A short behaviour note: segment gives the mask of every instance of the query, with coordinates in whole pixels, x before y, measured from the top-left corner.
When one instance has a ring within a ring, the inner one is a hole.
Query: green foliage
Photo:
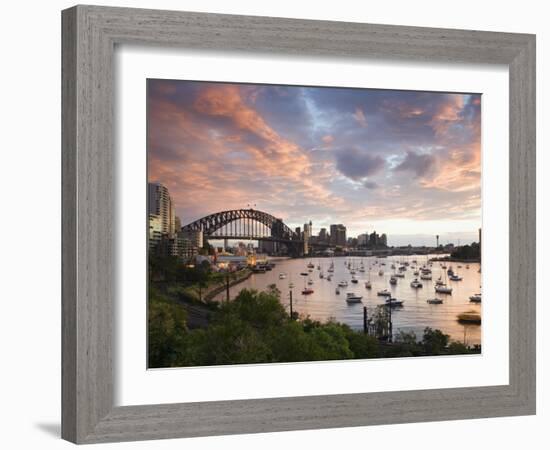
[[[185,349],[185,337],[187,330],[186,321],[187,315],[184,309],[165,298],[154,291],[150,293],[148,305],[148,361],[149,367],[168,367],[173,365],[179,360]]]
[[[449,345],[448,350],[449,354],[454,355],[461,354],[465,354],[472,353],[472,351],[466,346],[462,343],[455,341]]]
[[[449,335],[444,334],[438,329],[435,330],[427,326],[424,331],[422,342],[424,347],[424,351],[428,354],[433,355],[439,355],[443,353],[449,341]]]
[[[188,330],[185,324],[186,314],[183,307],[152,290],[149,305],[149,367],[196,366],[253,363],[334,360],[402,356],[414,356],[430,354],[469,353],[469,349],[461,344],[453,343],[447,348],[449,337],[438,330],[426,328],[421,342],[417,342],[414,333],[399,332],[395,337],[395,344],[381,343],[376,337],[352,330],[349,326],[332,321],[324,323],[307,318],[300,320],[291,319],[279,299],[280,292],[272,285],[266,293],[243,289],[233,301],[223,303],[213,311],[209,325],[205,328]],[[381,309],[379,320],[383,320]]]
[[[468,260],[476,260],[480,258],[480,248],[479,243],[473,242],[472,244],[459,247],[450,254],[452,258]]]

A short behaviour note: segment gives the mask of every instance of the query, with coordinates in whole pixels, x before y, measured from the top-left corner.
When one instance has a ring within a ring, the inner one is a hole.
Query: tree
[[[185,349],[185,344],[184,340],[187,332],[187,315],[185,310],[180,306],[171,302],[164,297],[153,291],[150,295],[148,306],[148,363],[149,367],[169,367],[178,365],[179,360]]]
[[[427,326],[424,331],[422,342],[426,354],[431,355],[439,355],[444,352],[449,340],[449,335],[444,334],[438,329],[435,330]]]

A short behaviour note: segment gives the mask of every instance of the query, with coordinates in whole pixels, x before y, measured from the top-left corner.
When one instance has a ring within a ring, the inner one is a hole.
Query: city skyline
[[[148,180],[166,185],[174,200],[177,216],[186,224],[211,213],[223,210],[253,207],[279,217],[292,229],[312,220],[315,234],[333,224],[344,223],[350,236],[375,231],[388,234],[388,245],[429,245],[439,233],[443,243],[451,239],[465,243],[476,240],[477,230],[481,225],[480,190],[480,95],[356,89],[321,88],[156,80],[148,80]]]

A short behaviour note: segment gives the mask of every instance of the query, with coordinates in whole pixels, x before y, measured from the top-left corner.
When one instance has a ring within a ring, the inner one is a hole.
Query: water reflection
[[[392,314],[394,333],[401,331],[414,331],[420,338],[426,326],[441,330],[453,339],[471,345],[481,343],[481,325],[465,325],[457,322],[457,315],[465,311],[475,311],[481,315],[481,305],[470,302],[469,297],[480,292],[481,276],[479,263],[470,263],[468,269],[465,263],[447,263],[462,277],[462,281],[450,281],[440,263],[435,261],[432,266],[432,280],[420,280],[424,287],[415,289],[410,286],[411,281],[418,277],[413,274],[414,268],[427,264],[428,256],[397,256],[385,258],[365,257],[347,257],[275,260],[277,266],[271,271],[260,274],[254,274],[247,280],[230,288],[230,296],[234,297],[243,288],[262,290],[274,283],[282,292],[281,301],[287,306],[289,302],[289,291],[292,290],[294,310],[315,320],[325,321],[331,318],[348,325],[355,329],[361,329],[363,322],[363,305],[372,308],[383,303],[384,299],[376,294],[378,290],[389,289],[393,297],[404,301],[403,307],[394,309]],[[451,295],[435,294],[434,290],[435,282],[441,276],[453,290]],[[409,264],[403,278],[398,278],[396,286],[388,282],[395,270],[391,268],[392,264],[397,268],[405,263]],[[348,292],[353,292],[363,297],[361,303],[347,303],[345,299]],[[314,281],[310,287],[315,291],[309,295],[301,295],[308,279]],[[334,293],[339,281],[347,281],[349,286],[341,288],[340,294]],[[442,304],[428,304],[427,299],[437,297],[444,299]],[[358,284],[351,283],[352,276],[348,264],[354,269]],[[334,264],[331,282],[327,279],[329,267]],[[373,289],[365,289],[365,283],[369,279]],[[314,266],[310,273],[306,266],[310,261]],[[221,293],[216,299],[225,300],[225,293]],[[280,273],[286,274],[286,278],[280,280]],[[299,274],[309,272],[307,278]],[[325,278],[319,278],[322,271]],[[365,272],[359,271],[363,265]],[[289,288],[291,282],[295,287]]]

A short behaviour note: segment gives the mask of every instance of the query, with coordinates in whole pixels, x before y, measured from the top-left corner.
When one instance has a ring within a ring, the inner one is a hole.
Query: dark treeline
[[[480,247],[479,243],[474,242],[474,243],[456,248],[451,254],[451,258],[461,259],[466,260],[479,260],[481,255],[480,251]]]

